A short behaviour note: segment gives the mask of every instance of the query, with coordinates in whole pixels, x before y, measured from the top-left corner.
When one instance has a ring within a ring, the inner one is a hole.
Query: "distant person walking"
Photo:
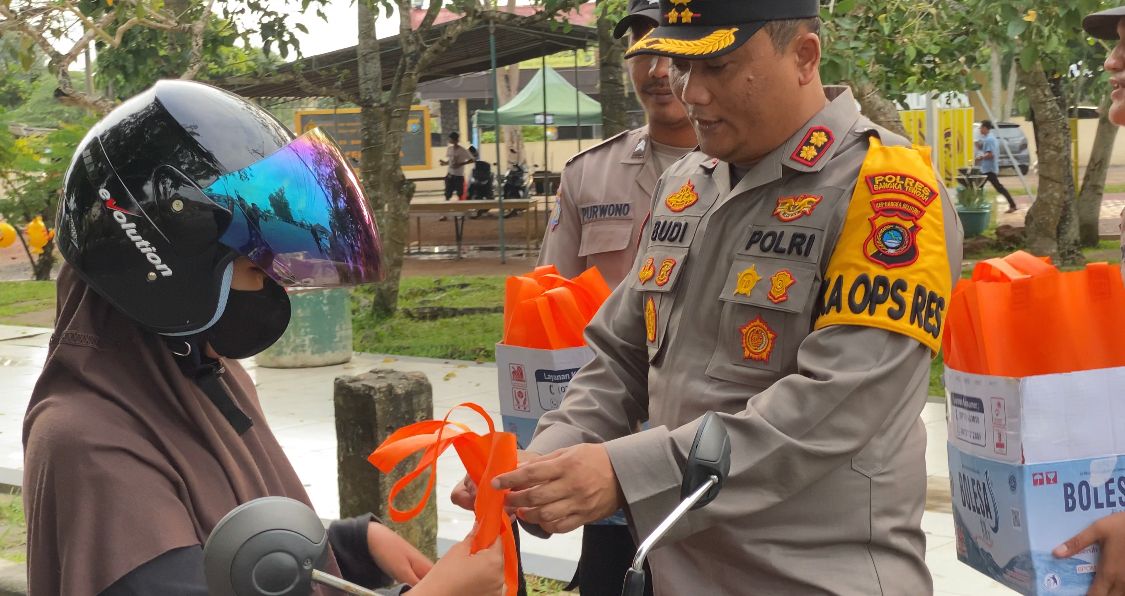
[[[440,164],[448,167],[445,183],[444,197],[447,202],[455,193],[460,200],[464,198],[465,186],[464,166],[473,163],[475,159],[470,152],[459,144],[459,132],[451,132],[448,136],[450,143],[447,149],[446,159],[440,160]]]
[[[977,153],[976,160],[982,173],[986,175],[993,188],[1007,199],[1009,206],[1007,213],[1017,212],[1018,208],[1010,192],[1003,186],[998,177],[999,171],[998,157],[999,151],[999,141],[992,133],[994,126],[990,120],[983,120],[980,125],[980,137],[976,143]]]

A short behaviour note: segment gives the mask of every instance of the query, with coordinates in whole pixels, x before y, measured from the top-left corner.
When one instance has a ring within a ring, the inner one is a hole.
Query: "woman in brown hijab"
[[[317,130],[297,138],[263,110],[231,94],[197,83],[165,80],[111,112],[83,140],[70,167],[58,220],[58,243],[66,262],[59,276],[57,321],[47,360],[28,409],[24,429],[29,588],[33,595],[206,595],[202,545],[221,518],[238,505],[263,496],[284,496],[309,504],[306,492],[267,424],[250,378],[236,360],[260,352],[279,338],[289,321],[289,302],[282,286],[345,286],[380,279],[380,244],[366,200],[338,148]],[[469,556],[467,541],[455,546],[436,566],[370,515],[334,523],[328,532],[333,551],[323,570],[372,587],[397,581],[414,585],[411,595],[501,594],[503,584],[500,546]]]

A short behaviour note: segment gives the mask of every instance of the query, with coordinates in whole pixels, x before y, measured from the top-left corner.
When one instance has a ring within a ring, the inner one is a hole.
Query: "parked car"
[[[1028,139],[1019,125],[1011,122],[999,122],[993,132],[1000,144],[1000,151],[998,157],[1001,175],[1015,175],[1015,167],[1019,167],[1021,173],[1026,174],[1030,171],[1031,158]],[[975,123],[974,128],[974,141],[979,140],[979,123]]]

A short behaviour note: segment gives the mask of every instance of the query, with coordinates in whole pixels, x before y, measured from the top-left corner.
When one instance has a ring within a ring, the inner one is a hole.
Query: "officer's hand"
[[[496,477],[493,481],[495,488],[512,490],[506,501],[507,506],[516,508],[517,516],[524,521],[534,524],[551,533],[567,533],[587,523],[606,518],[622,507],[625,501],[605,447],[599,444],[584,444],[562,449],[520,467],[516,470]]]
[[[371,522],[368,527],[367,540],[369,552],[377,565],[397,583],[416,584],[430,572],[434,564],[411,544],[392,530],[377,522]]]
[[[455,488],[451,494],[451,501],[456,505],[466,510],[473,511],[475,508],[475,503],[477,491],[477,486],[467,474]],[[541,456],[538,453],[520,450],[517,453],[517,462],[520,464],[527,464]]]
[[[477,488],[475,482],[466,474],[460,483],[456,486],[451,494],[451,501],[456,505],[466,510],[471,511],[475,510],[475,504]]]
[[[477,596],[501,596],[504,592],[504,560],[501,540],[497,539],[492,546],[475,554],[470,554],[472,534],[464,540],[455,545],[442,557],[423,581],[410,590],[411,596],[448,596],[462,594]]]
[[[1053,554],[1059,558],[1072,556],[1093,544],[1100,544],[1101,548],[1093,584],[1088,592],[1088,596],[1125,596],[1125,513],[1118,513],[1099,520],[1054,550]]]

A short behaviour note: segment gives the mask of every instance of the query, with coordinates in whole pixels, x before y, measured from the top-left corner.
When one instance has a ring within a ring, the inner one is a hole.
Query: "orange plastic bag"
[[[943,346],[946,364],[952,369],[976,374],[1021,377],[1125,366],[1125,286],[1118,268],[1104,263],[1092,264],[1082,271],[1061,272],[1047,261],[1019,251],[1002,259],[991,259],[978,264],[970,281],[961,281],[952,294]]]
[[[598,270],[593,267],[571,280],[562,277],[554,266],[544,266],[522,276],[508,277],[505,289],[503,335],[502,343],[513,346],[551,350],[584,346],[583,332],[586,326],[609,295],[611,291]]]
[[[491,478],[515,469],[517,461],[516,450],[517,444],[515,434],[496,431],[490,416],[477,404],[465,403],[458,406],[473,410],[486,420],[489,431],[483,435],[473,432],[465,425],[449,421],[450,411],[443,420],[422,421],[397,430],[380,445],[368,458],[369,462],[384,473],[388,473],[403,460],[419,451],[423,452],[420,462],[392,487],[388,499],[390,516],[393,521],[404,522],[414,518],[423,510],[435,484],[438,458],[450,445],[455,448],[468,474],[478,488],[474,509],[477,527],[470,552],[475,553],[490,546],[498,539],[503,540],[505,582],[508,594],[515,594],[518,588],[518,562],[513,532],[504,508],[504,499],[508,491],[494,489],[491,484]],[[425,472],[429,472],[425,491],[416,504],[408,510],[399,510],[395,504],[395,498],[403,489]]]

